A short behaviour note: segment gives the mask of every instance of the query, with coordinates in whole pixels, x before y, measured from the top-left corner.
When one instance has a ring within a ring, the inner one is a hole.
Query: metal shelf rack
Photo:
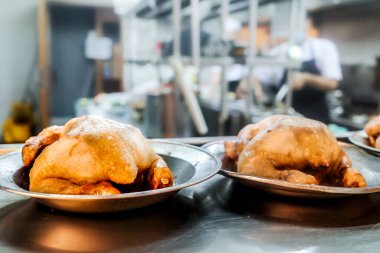
[[[200,50],[200,35],[199,0],[189,0],[183,1],[179,0],[165,1],[157,1],[158,7],[156,10],[147,14],[147,7],[139,6],[135,9],[135,15],[146,18],[158,18],[167,15],[172,14],[173,31],[173,60],[164,59],[164,61],[184,65],[190,64],[198,69],[203,66],[218,65],[222,66],[222,78],[219,124],[221,134],[223,131],[223,127],[228,115],[227,95],[228,87],[227,82],[224,78],[224,73],[229,65],[236,63],[237,59],[227,56],[227,52],[224,52],[222,57],[201,57]],[[301,63],[290,59],[286,60],[258,57],[256,55],[256,33],[258,18],[258,9],[260,5],[276,2],[285,1],[283,0],[221,0],[220,3],[213,7],[213,11],[210,15],[215,15],[219,12],[222,30],[221,33],[223,41],[227,39],[227,33],[225,29],[225,24],[230,11],[230,3],[241,2],[241,6],[246,6],[243,8],[249,8],[249,34],[250,32],[248,51],[247,56],[242,60],[248,67],[250,74],[254,67],[260,65],[282,66],[288,69],[288,81],[292,80],[292,72],[299,67]],[[180,49],[180,39],[182,18],[181,11],[183,7],[191,7],[191,37],[192,53],[191,57],[182,57]],[[290,45],[296,43],[297,27],[298,23],[304,21],[302,18],[306,18],[306,9],[302,0],[287,0],[291,2],[289,35],[288,36]],[[249,74],[247,78],[248,88],[248,95],[246,101],[246,116],[248,120],[254,104],[254,99],[252,79]],[[199,109],[199,104],[192,98],[192,105],[198,108],[196,110],[189,108],[194,113],[193,117],[196,126],[200,126],[204,124],[204,119]],[[284,113],[287,113],[292,103],[292,91],[290,87],[286,97],[286,109]],[[177,71],[177,82],[181,83],[183,79],[180,72]],[[206,128],[204,127],[198,127],[198,133],[203,128],[203,133]],[[139,60],[130,60],[130,62],[139,62]],[[189,87],[187,87],[187,92],[191,92]],[[181,85],[187,86],[182,83]]]

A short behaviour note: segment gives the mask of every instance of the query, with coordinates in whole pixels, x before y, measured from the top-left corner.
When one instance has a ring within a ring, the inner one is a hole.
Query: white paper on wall
[[[112,41],[110,38],[104,37],[98,37],[95,32],[96,31],[89,31],[85,41],[85,57],[89,59],[104,60],[108,60],[112,58]]]

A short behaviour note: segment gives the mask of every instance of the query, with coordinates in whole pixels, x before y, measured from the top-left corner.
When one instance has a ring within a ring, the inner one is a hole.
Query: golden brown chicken
[[[236,141],[229,141],[225,142],[225,155],[233,160],[237,160],[238,157],[240,153],[247,143],[261,131],[268,127],[272,124],[279,120],[287,116],[281,115],[273,115],[275,116],[268,117],[262,120],[255,124],[250,124],[244,127],[238,134],[238,140]]]
[[[276,115],[265,119],[258,123],[249,125],[242,129],[238,136],[238,141],[225,143],[226,156],[237,161],[237,171],[244,174],[275,179],[279,179],[297,183],[310,184],[325,184],[349,187],[365,187],[366,183],[364,177],[357,171],[351,168],[351,162],[335,138],[324,124],[320,122],[304,118],[280,115]]]
[[[30,191],[63,194],[89,194],[100,195],[121,193],[115,185],[126,185],[141,184],[143,180],[148,185],[148,189],[155,189],[172,186],[173,182],[173,175],[163,159],[153,151],[148,142],[137,128],[109,120],[85,116],[72,119],[61,128],[46,128],[39,136],[29,139],[23,150],[23,161],[27,164],[31,164],[35,160],[30,171]],[[47,146],[38,154],[42,146]]]
[[[368,136],[369,140],[369,144],[374,147],[378,149],[380,149],[380,115],[376,117],[375,117],[369,121],[366,125],[364,129]]]
[[[58,140],[60,138],[63,126],[52,126],[45,129],[38,134],[38,136],[34,136],[29,138],[25,143],[22,149],[22,156],[23,162],[25,166],[30,166],[35,159],[42,150],[47,146]]]

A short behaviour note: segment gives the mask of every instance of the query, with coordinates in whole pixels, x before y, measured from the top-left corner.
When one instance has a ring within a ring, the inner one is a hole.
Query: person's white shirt
[[[338,81],[342,81],[342,72],[339,60],[339,55],[334,43],[326,39],[316,38],[307,38],[302,45],[302,50],[301,61],[308,61],[314,59],[317,67],[321,73],[321,76],[333,79]],[[275,66],[259,66],[254,68],[253,75],[258,81],[264,85],[279,85],[283,77],[285,69],[283,67]],[[268,56],[280,59],[286,59],[288,55],[288,44],[285,43],[275,47],[269,51]]]

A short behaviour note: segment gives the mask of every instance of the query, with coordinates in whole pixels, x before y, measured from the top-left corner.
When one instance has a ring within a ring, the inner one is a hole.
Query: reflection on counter
[[[186,189],[164,203],[134,211],[108,215],[82,215],[55,211],[44,207],[31,200],[20,201],[3,207],[0,217],[0,243],[5,250],[11,248],[21,251],[26,250],[42,252],[65,252],[69,251],[84,252],[159,252],[244,252],[248,251],[269,252],[284,250],[291,252],[313,247],[325,252],[340,249],[350,253],[362,249],[364,241],[372,247],[377,247],[380,218],[380,195],[365,195],[356,197],[332,199],[310,199],[288,198],[265,193],[246,187],[221,176],[217,176],[195,187]],[[348,239],[351,243],[345,248]]]

